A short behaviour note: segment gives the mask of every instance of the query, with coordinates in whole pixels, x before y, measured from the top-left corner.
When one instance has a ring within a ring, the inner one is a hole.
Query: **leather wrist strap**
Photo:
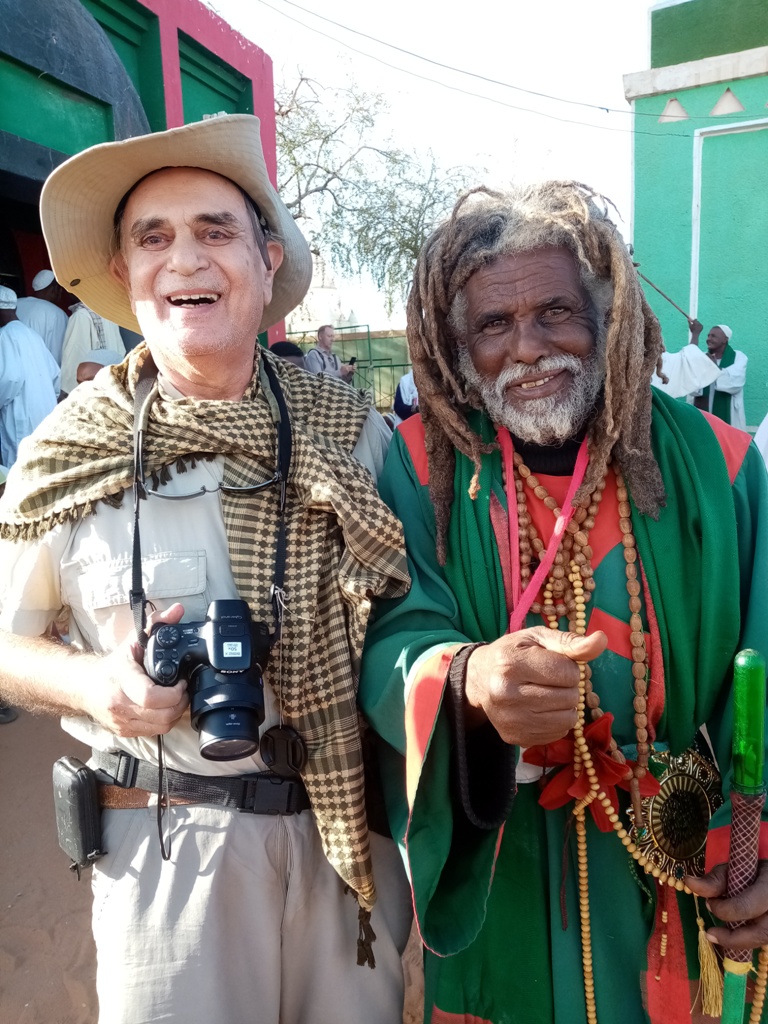
[[[465,684],[467,664],[471,654],[484,643],[474,643],[461,648],[453,657],[448,674],[448,685],[454,730],[454,748],[459,796],[464,813],[471,824],[485,831],[495,830],[501,827],[509,815],[516,791],[515,782],[516,748],[504,742],[490,723],[467,735],[465,716]],[[481,742],[472,742],[480,734]]]

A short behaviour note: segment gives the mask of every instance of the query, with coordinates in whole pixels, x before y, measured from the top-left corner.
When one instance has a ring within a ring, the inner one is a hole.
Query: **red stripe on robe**
[[[440,708],[453,656],[466,644],[457,644],[446,647],[426,659],[420,666],[413,679],[407,696],[405,714],[406,736],[406,784],[409,812],[405,838],[406,854],[410,862],[408,838],[411,829],[414,803],[423,765]],[[489,882],[489,892],[492,884],[504,830],[503,825],[498,832]],[[417,912],[414,916],[422,945],[436,955],[440,955],[425,943]],[[412,887],[412,898],[416,899]],[[456,1021],[465,1019],[457,1016]],[[465,1018],[471,1020],[480,1018]]]
[[[408,450],[418,480],[421,485],[429,484],[429,472],[425,441],[424,426],[420,416],[414,414],[396,428],[401,434]]]
[[[725,458],[731,484],[733,484],[742,464],[752,438],[748,433],[731,426],[712,414],[703,412],[717,438]]]
[[[598,630],[605,632],[608,638],[608,648],[615,653],[632,662],[632,650],[627,619],[620,619],[597,607],[593,607],[591,611],[587,631],[587,635],[591,634]],[[647,650],[650,643],[650,634],[645,634],[646,646]]]
[[[429,745],[440,708],[449,668],[454,655],[464,644],[455,644],[437,652],[423,662],[413,680],[406,700],[405,723],[407,744],[406,775],[408,805],[412,808],[425,756]]]
[[[719,864],[728,862],[729,856],[731,826],[727,825],[710,830],[707,837],[705,856],[705,872],[709,872]],[[758,858],[764,860],[768,859],[768,822],[763,821],[760,826]]]
[[[429,1019],[429,1024],[494,1024],[490,1020],[469,1014],[456,1014],[447,1012],[434,1007],[431,1015]]]

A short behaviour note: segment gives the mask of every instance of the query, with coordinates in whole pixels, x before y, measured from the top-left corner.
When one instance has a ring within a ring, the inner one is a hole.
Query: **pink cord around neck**
[[[581,443],[567,495],[562,507],[562,511],[556,522],[548,545],[540,561],[539,566],[524,592],[520,575],[519,530],[517,499],[514,482],[514,450],[510,434],[506,429],[501,427],[496,431],[503,461],[505,474],[512,575],[512,585],[514,606],[509,621],[509,633],[523,628],[526,616],[542,586],[552,565],[563,535],[575,512],[572,502],[575,495],[583,482],[588,462],[588,450],[586,436]]]

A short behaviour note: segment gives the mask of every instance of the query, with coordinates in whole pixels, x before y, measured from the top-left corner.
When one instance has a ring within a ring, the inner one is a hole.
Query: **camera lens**
[[[200,736],[200,753],[205,759],[217,761],[235,760],[252,755],[257,752],[259,745],[259,726],[262,719],[252,710],[245,708],[222,708],[208,711],[200,716],[197,723]]]

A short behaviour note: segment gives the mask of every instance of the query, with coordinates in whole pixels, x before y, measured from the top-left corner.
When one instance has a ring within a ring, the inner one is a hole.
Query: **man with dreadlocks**
[[[407,882],[395,843],[367,828],[362,728],[355,700],[362,643],[373,596],[404,593],[408,582],[400,525],[377,495],[373,479],[392,435],[364,395],[332,378],[312,376],[261,348],[256,337],[301,302],[311,279],[310,249],[268,178],[257,117],[235,114],[86,149],[55,169],[43,188],[41,217],[56,277],[97,312],[146,338],[119,366],[106,367],[75,390],[23,444],[0,507],[0,690],[17,705],[64,716],[64,728],[92,747],[96,798],[86,814],[103,825],[74,862],[92,868],[100,1021],[119,1024],[219,1021],[223,1024],[321,1024],[327,1022],[390,1024],[403,1015],[402,953],[412,920]],[[160,625],[145,655],[148,605]],[[66,618],[70,644],[51,636],[54,623]]]
[[[426,1019],[433,1023],[687,1024],[715,1011],[719,978],[712,942],[750,949],[768,941],[768,861],[739,904],[723,897],[728,845],[728,804],[721,805],[715,763],[726,776],[730,758],[731,682],[734,653],[764,643],[768,592],[768,493],[765,470],[749,436],[652,390],[650,382],[663,350],[659,326],[643,296],[634,266],[601,198],[577,183],[552,182],[505,195],[479,189],[463,198],[421,251],[408,304],[408,336],[422,413],[399,427],[380,481],[381,493],[404,524],[413,587],[405,598],[381,601],[367,641],[360,693],[364,713],[387,743],[384,774],[393,834],[403,842],[425,954]],[[716,926],[695,891],[721,921],[748,920],[731,934]],[[700,997],[697,916],[708,985]]]

